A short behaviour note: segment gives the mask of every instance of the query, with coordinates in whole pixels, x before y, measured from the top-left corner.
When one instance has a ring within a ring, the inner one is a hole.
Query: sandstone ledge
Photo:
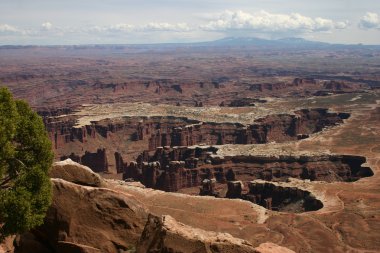
[[[203,253],[230,253],[234,252],[243,253],[275,253],[279,252],[288,253],[292,253],[293,251],[283,247],[278,246],[272,243],[266,243],[261,245],[257,248],[255,248],[248,242],[244,240],[236,238],[227,233],[220,233],[208,231],[191,227],[178,222],[169,215],[165,215],[160,218],[152,215],[150,215],[137,247],[137,253],[166,252],[188,253],[192,252]]]

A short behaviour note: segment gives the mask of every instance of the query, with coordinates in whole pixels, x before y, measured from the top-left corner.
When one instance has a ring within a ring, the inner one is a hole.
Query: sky
[[[380,0],[196,0],[140,0],[136,1],[128,0],[0,0],[0,45],[55,45],[100,44],[122,44],[196,42],[216,40],[227,37],[256,37],[268,39],[276,39],[294,37],[317,41],[347,44],[380,44]]]

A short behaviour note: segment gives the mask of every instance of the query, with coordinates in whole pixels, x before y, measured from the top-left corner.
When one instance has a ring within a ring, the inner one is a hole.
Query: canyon
[[[329,127],[338,126],[350,117],[350,113],[334,113],[322,108],[296,110],[291,114],[276,114],[250,119],[251,123],[244,121],[234,123],[220,122],[205,122],[185,117],[168,116],[122,116],[116,115],[112,118],[101,118],[97,121],[90,121],[91,125],[80,124],[80,117],[71,111],[42,113],[56,153],[61,153],[70,150],[70,154],[60,155],[60,160],[70,159],[89,167],[95,172],[106,173],[116,179],[121,173],[124,180],[141,182],[144,186],[169,192],[185,192],[207,196],[244,199],[261,205],[271,210],[284,210],[300,212],[320,209],[324,205],[317,199],[311,197],[310,193],[296,188],[270,187],[265,183],[262,192],[257,193],[251,181],[259,179],[277,182],[284,182],[291,178],[314,181],[337,182],[352,182],[364,177],[374,176],[371,168],[360,166],[366,162],[366,157],[347,155],[321,154],[311,154],[300,156],[263,156],[245,155],[225,156],[218,155],[218,148],[227,145],[257,145],[274,142],[281,143],[304,139]],[[136,159],[128,162],[125,153],[132,146]],[[100,147],[93,153],[84,149],[89,146],[96,147]],[[201,186],[199,193],[191,191]],[[82,150],[74,154],[73,150]],[[179,110],[187,111],[183,107]]]
[[[380,248],[380,197],[379,193],[380,137],[379,49],[375,47],[359,46],[346,47],[337,45],[313,48],[276,48],[254,45],[234,46],[206,45],[143,46],[133,45],[34,47],[0,47],[0,56],[8,61],[0,61],[0,79],[18,98],[27,100],[43,119],[55,156],[55,162],[50,171],[53,199],[43,225],[10,238],[0,245],[0,251],[24,253],[32,251],[40,253],[67,252],[184,252],[378,252]]]
[[[305,138],[312,134],[320,131],[324,128],[343,123],[343,119],[350,118],[348,113],[330,113],[327,109],[320,108],[311,110],[305,109],[296,111],[292,114],[276,114],[256,119],[250,124],[219,122],[206,122],[182,117],[170,116],[128,116],[93,121],[88,125],[76,125],[77,119],[70,115],[55,115],[51,113],[40,113],[44,118],[47,129],[57,155],[63,160],[68,158],[88,166],[97,172],[103,172],[120,173],[124,172],[126,160],[134,156],[137,161],[139,153],[145,151],[154,151],[157,147],[172,146],[212,145],[235,144],[247,144],[290,141]],[[98,147],[95,152],[86,150],[87,147]],[[133,148],[133,153],[129,150]]]

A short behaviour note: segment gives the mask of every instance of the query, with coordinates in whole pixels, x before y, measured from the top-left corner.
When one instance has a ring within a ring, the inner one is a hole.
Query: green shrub
[[[51,202],[51,184],[48,176],[48,172],[53,160],[53,154],[50,141],[41,118],[30,108],[26,102],[13,99],[12,95],[7,88],[0,88],[0,237],[3,238],[8,235],[23,232],[28,230],[43,223],[46,212]]]

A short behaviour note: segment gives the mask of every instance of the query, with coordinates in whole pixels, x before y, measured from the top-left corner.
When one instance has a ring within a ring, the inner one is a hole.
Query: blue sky
[[[380,44],[380,1],[374,0],[246,0],[141,0],[137,1],[123,0],[0,0],[0,44],[95,44],[183,42],[207,41],[231,36],[242,37],[259,37],[273,39],[288,37],[300,37],[308,39],[336,43],[347,43]]]

